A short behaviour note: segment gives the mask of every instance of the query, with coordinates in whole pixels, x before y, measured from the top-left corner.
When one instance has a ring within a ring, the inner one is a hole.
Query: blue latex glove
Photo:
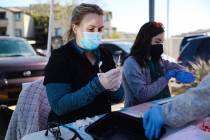
[[[167,81],[171,79],[173,76],[174,78],[178,70],[174,69],[170,69],[172,70],[167,70],[164,76],[165,77]]]
[[[195,80],[195,76],[190,72],[187,72],[179,71],[177,72],[175,78],[176,76],[176,80],[180,81],[178,82],[187,83],[191,83]]]
[[[164,118],[162,114],[161,109],[162,107],[159,105],[157,105],[153,107],[144,113],[143,122],[143,126],[145,130],[145,135],[149,140],[150,138],[150,140],[159,138],[161,129],[164,123]]]

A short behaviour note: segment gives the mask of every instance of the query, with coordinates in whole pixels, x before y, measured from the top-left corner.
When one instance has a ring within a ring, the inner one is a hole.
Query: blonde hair
[[[72,15],[70,23],[70,27],[66,34],[66,36],[64,40],[65,40],[65,44],[66,43],[74,39],[75,37],[75,35],[73,31],[72,26],[73,24],[78,25],[80,24],[82,20],[85,16],[86,15],[90,13],[98,14],[99,15],[103,15],[103,10],[98,6],[94,4],[85,4],[84,3],[80,4],[81,5],[75,7],[72,13]]]

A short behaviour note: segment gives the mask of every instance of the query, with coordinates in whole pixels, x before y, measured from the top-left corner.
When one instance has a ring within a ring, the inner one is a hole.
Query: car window
[[[116,42],[118,43],[114,43],[119,46],[120,46],[121,50],[122,49],[128,53],[130,53],[130,50],[132,46],[132,42],[128,42],[122,43],[124,42],[120,43],[122,42]]]
[[[124,49],[121,48],[124,47],[119,45],[118,47],[118,44],[114,43],[116,44],[110,44],[112,43],[108,44],[110,43],[104,44],[106,43],[99,45],[103,48],[106,48],[113,56],[115,52],[120,51],[122,52],[121,57],[121,64],[125,63],[124,62],[124,61],[128,55],[128,51],[127,53]]]
[[[115,45],[111,44],[101,44],[102,49],[103,48],[106,48],[108,50],[113,54],[115,51],[122,50],[122,49]]]
[[[34,55],[36,54],[32,47],[25,41],[23,40],[17,40],[13,39],[15,40],[9,39],[1,39],[0,44],[0,57],[5,57],[22,56],[29,56]]]

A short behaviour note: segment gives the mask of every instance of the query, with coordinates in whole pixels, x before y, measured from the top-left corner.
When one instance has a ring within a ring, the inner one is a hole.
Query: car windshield
[[[7,57],[24,56],[31,56],[36,54],[32,47],[25,41],[24,40],[14,39],[1,39],[0,42],[0,57]]]

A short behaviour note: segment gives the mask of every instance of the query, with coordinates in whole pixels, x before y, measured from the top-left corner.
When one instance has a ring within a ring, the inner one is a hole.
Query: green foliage
[[[47,44],[48,30],[49,22],[50,8],[50,4],[33,4],[35,5],[31,5],[29,10],[28,13],[34,18],[35,28],[35,39],[37,42],[37,46],[40,48],[46,48]],[[71,12],[72,14],[73,6],[69,5],[64,5],[66,6],[60,5],[57,1],[55,5],[54,3],[54,21],[65,27],[69,25],[69,19]]]
[[[112,39],[120,39],[120,34],[116,32],[113,32],[112,35]]]

